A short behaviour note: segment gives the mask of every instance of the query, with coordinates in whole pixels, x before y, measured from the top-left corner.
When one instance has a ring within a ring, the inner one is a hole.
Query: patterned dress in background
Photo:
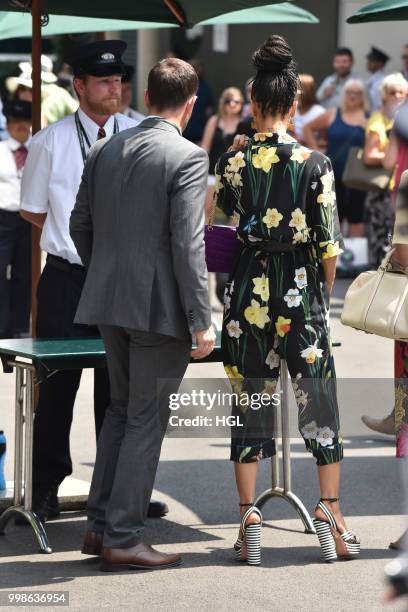
[[[340,461],[344,452],[340,435],[334,363],[330,344],[328,298],[321,260],[342,253],[332,168],[328,157],[301,146],[287,135],[257,133],[242,151],[221,156],[216,170],[217,188],[217,205],[236,222],[238,234],[244,244],[242,252],[225,294],[222,345],[224,365],[236,396],[233,412],[244,426],[232,428],[231,460],[244,463],[270,457],[275,451],[273,436],[273,404],[254,408],[248,405],[248,398],[255,393],[274,396],[278,378],[280,357],[287,361],[299,411],[299,429],[309,451],[313,453],[319,466]],[[265,252],[271,241],[278,249],[292,248],[290,252]]]

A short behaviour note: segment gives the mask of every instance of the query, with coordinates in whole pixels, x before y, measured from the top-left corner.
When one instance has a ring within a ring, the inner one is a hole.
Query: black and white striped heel
[[[242,517],[238,538],[234,545],[235,555],[236,560],[240,562],[246,561],[248,565],[260,565],[261,561],[261,539],[262,517],[260,510],[252,504],[239,504],[242,506],[249,506],[247,510]],[[259,516],[260,522],[247,525],[245,525],[247,518],[254,513]],[[241,558],[241,554],[244,540],[246,545],[247,555],[246,559]]]
[[[323,558],[325,562],[332,562],[338,560],[347,560],[355,558],[360,552],[360,540],[350,531],[341,533],[334,517],[331,511],[324,503],[324,501],[337,502],[340,498],[321,498],[316,508],[321,510],[325,515],[327,520],[314,519],[314,524],[321,548]]]
[[[314,525],[319,541],[323,558],[325,562],[330,563],[338,560],[335,543],[329,523],[315,519],[313,521]]]

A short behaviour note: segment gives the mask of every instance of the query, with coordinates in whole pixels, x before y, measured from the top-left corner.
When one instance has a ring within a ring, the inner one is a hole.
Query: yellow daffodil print
[[[278,381],[279,380],[273,379],[271,380],[265,380],[264,383],[264,388],[261,393],[269,396],[272,397],[276,392]]]
[[[273,164],[278,163],[280,160],[276,153],[277,147],[259,147],[257,154],[252,155],[252,163],[254,167],[258,169],[262,169],[265,173],[269,173]]]
[[[302,147],[294,146],[292,150],[292,154],[290,158],[291,161],[294,161],[300,164],[304,163],[311,155],[311,151],[305,147]]]
[[[258,301],[253,299],[251,302],[251,306],[249,306],[245,309],[244,314],[245,319],[252,325],[255,325],[261,329],[264,329],[265,325],[270,321],[268,314],[268,307],[261,307]]]
[[[323,354],[323,350],[318,348],[317,347],[317,343],[314,344],[309,346],[305,349],[301,351],[300,355],[305,359],[306,363],[311,364],[309,365],[314,364],[317,358],[321,358]]]
[[[269,279],[262,273],[262,277],[253,278],[252,281],[254,284],[253,293],[260,296],[263,302],[268,301],[270,295],[269,288]]]
[[[339,243],[338,241],[334,242],[327,242],[319,243],[320,247],[325,249],[322,254],[322,259],[327,259],[332,257],[337,256],[342,253],[343,253],[343,249],[340,248]]]
[[[277,331],[278,336],[282,337],[283,338],[291,329],[291,319],[288,319],[282,316],[278,316],[278,318],[275,323],[276,333]]]
[[[298,232],[304,230],[306,227],[306,218],[304,212],[303,214],[301,210],[302,209],[298,208],[291,213],[292,218],[289,224],[290,227],[294,227]]]
[[[254,133],[253,140],[256,142],[263,142],[268,138],[272,137],[272,133],[269,132],[265,133],[260,132],[255,134]]]
[[[227,171],[234,173],[238,173],[240,169],[242,169],[246,164],[244,158],[244,153],[240,151],[238,151],[235,155],[234,157],[228,159],[228,164]]]
[[[240,214],[237,212],[235,210],[231,218],[231,225],[235,227],[237,227],[239,226],[240,218]]]
[[[242,187],[243,185],[242,178],[240,174],[239,173],[235,173],[232,177],[231,184],[236,187]]]
[[[268,229],[274,228],[278,227],[280,222],[283,218],[283,215],[275,208],[268,208],[265,215],[262,219],[262,220],[266,225]]]
[[[242,391],[244,376],[239,373],[237,366],[233,365],[225,365],[224,369],[229,379],[234,393],[238,394],[239,396]]]
[[[222,183],[222,179],[221,175],[216,173],[215,176],[215,193],[218,194],[224,187]]]

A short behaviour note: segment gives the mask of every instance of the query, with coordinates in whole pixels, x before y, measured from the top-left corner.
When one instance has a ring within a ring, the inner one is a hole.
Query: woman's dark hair
[[[257,72],[253,82],[252,97],[260,106],[262,115],[268,114],[286,116],[290,109],[297,95],[299,79],[291,48],[283,37],[276,35],[271,35],[253,55],[252,60]]]

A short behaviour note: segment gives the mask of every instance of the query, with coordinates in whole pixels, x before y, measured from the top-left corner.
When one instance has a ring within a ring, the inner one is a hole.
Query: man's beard
[[[116,98],[111,98],[103,100],[99,102],[95,102],[87,99],[87,104],[92,111],[100,115],[111,115],[116,113],[120,111],[121,107],[121,96]]]

